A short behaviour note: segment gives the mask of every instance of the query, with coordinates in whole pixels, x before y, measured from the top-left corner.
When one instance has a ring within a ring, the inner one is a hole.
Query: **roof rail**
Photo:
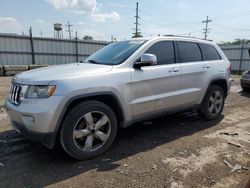
[[[210,41],[212,42],[214,40],[210,39],[205,39],[194,37],[188,36],[178,35],[170,34],[168,35],[162,35],[165,37],[175,37],[186,38],[197,39],[201,40]]]

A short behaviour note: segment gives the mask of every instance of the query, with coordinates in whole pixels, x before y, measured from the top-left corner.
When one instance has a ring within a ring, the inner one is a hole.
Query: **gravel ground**
[[[195,188],[200,187],[227,188],[238,188],[245,187],[246,183],[250,176],[250,93],[241,92],[237,76],[232,87],[231,92],[226,101],[225,108],[222,116],[217,121],[206,121],[201,118],[194,112],[190,112],[180,113],[153,120],[149,123],[136,124],[128,128],[121,130],[115,142],[110,150],[103,155],[94,159],[86,161],[75,161],[68,157],[60,148],[53,150],[48,150],[40,144],[32,142],[15,132],[9,125],[9,120],[4,109],[2,107],[4,96],[8,95],[9,85],[11,78],[0,78],[0,186],[1,187],[146,187]],[[224,163],[224,159],[234,167],[237,164],[246,168],[231,172],[232,169]]]

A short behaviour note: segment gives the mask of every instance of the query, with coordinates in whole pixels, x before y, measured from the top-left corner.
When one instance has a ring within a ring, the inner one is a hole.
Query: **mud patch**
[[[185,178],[186,177],[191,173],[199,171],[202,171],[204,166],[210,163],[217,161],[218,156],[225,150],[229,147],[228,146],[226,143],[222,143],[224,144],[219,144],[215,146],[211,146],[203,148],[198,152],[198,155],[193,154],[190,156],[186,158],[182,157],[179,157],[167,158],[161,161],[165,164],[169,164],[173,169],[178,169],[179,173]]]
[[[204,136],[204,137],[209,138],[219,138],[224,140],[228,142],[229,143],[236,144],[240,144],[242,145],[238,145],[245,151],[250,151],[250,122],[243,122],[233,126],[227,127],[224,129],[222,129]]]

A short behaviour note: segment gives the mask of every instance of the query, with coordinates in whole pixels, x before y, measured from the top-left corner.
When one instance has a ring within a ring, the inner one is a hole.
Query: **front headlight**
[[[29,86],[27,90],[26,98],[46,98],[52,95],[56,88],[56,86]]]

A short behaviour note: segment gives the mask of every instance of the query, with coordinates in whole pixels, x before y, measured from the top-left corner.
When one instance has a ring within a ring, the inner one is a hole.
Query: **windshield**
[[[85,62],[90,63],[100,64],[113,65],[117,65],[122,63],[123,62],[135,52],[145,41],[143,40],[136,40],[132,41],[124,41],[112,43],[98,51],[93,54],[86,59]]]

